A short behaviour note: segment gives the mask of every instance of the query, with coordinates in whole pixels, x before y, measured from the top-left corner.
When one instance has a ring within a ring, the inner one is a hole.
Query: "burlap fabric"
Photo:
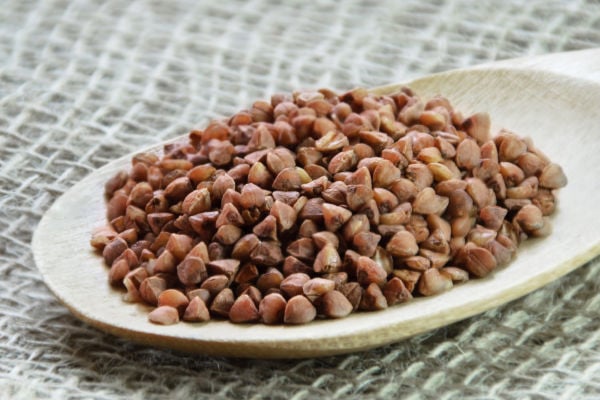
[[[206,398],[214,399],[417,398],[448,399],[470,398],[591,399],[600,397],[600,263],[598,259],[555,283],[524,298],[465,321],[392,345],[359,354],[295,361],[238,360],[194,356],[140,346],[100,332],[81,323],[52,297],[34,266],[30,249],[31,235],[43,213],[60,194],[85,175],[109,161],[148,144],[182,134],[214,117],[228,114],[276,91],[325,86],[337,89],[385,84],[433,72],[497,59],[598,46],[600,42],[600,3],[596,0],[558,1],[469,1],[465,0],[393,1],[297,1],[283,2],[261,0],[205,2],[191,1],[4,1],[0,6],[0,397],[4,399],[92,399]]]

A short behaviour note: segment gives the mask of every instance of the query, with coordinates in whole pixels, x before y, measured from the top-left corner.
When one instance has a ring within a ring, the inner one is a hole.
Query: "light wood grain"
[[[477,111],[490,112],[494,131],[502,127],[533,138],[535,144],[563,167],[569,179],[569,185],[559,193],[559,207],[553,218],[554,232],[549,238],[529,241],[521,247],[515,261],[484,279],[470,281],[438,296],[420,299],[379,312],[354,314],[346,319],[319,321],[303,326],[236,325],[223,321],[198,324],[181,323],[173,326],[159,326],[147,322],[147,307],[124,303],[120,293],[107,284],[107,269],[100,256],[89,247],[90,231],[104,224],[103,184],[116,171],[129,166],[130,156],[119,159],[93,173],[64,194],[48,211],[37,228],[33,240],[35,261],[48,286],[65,306],[80,319],[104,331],[150,345],[206,354],[242,357],[287,358],[318,356],[356,351],[383,345],[469,317],[522,296],[566,274],[600,253],[600,58],[600,50],[587,51],[508,61],[430,76],[407,83],[421,96],[443,95],[466,114]],[[392,93],[399,85],[373,89],[380,93]]]

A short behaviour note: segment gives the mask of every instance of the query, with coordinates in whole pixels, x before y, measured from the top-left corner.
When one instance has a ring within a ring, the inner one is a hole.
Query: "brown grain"
[[[550,235],[552,227],[549,217],[556,209],[556,190],[568,184],[563,169],[533,146],[532,142],[504,129],[492,139],[489,114],[479,113],[465,117],[441,96],[424,101],[407,88],[387,96],[376,96],[361,88],[338,95],[329,90],[300,91],[253,103],[249,109],[190,133],[189,141],[165,144],[162,158],[150,152],[133,156],[131,172],[120,171],[105,183],[107,227],[95,231],[89,244],[103,254],[110,284],[127,289],[124,300],[158,306],[148,317],[153,323],[200,322],[222,317],[236,323],[303,324],[320,317],[340,319],[357,310],[377,311],[422,296],[437,295],[470,278],[482,278],[514,259],[518,244],[527,238]]]

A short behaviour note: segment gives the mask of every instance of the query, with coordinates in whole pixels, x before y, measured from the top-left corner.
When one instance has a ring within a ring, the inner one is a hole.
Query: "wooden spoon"
[[[440,93],[467,116],[469,112],[486,111],[492,116],[492,133],[503,127],[533,138],[535,145],[563,167],[570,183],[557,195],[561,203],[552,218],[555,232],[547,238],[528,241],[519,248],[517,258],[509,265],[482,279],[476,279],[457,286],[444,294],[415,300],[380,312],[357,313],[343,319],[318,321],[302,326],[236,325],[222,320],[202,324],[182,323],[170,326],[160,326],[148,322],[149,307],[122,302],[122,293],[107,284],[107,268],[89,244],[92,229],[105,224],[104,182],[117,171],[129,167],[131,156],[121,158],[92,173],[60,197],[48,211],[38,226],[32,242],[35,261],[46,283],[60,301],[78,318],[104,331],[149,345],[205,354],[241,357],[295,358],[351,352],[379,346],[440,327],[482,312],[522,296],[568,273],[600,253],[600,49],[505,61],[433,75],[405,83],[425,99]],[[400,84],[372,89],[377,93],[392,93]]]

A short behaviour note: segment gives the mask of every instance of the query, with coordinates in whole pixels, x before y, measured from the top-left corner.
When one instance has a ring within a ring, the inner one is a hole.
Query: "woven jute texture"
[[[33,262],[30,247],[32,233],[44,212],[61,193],[93,170],[118,157],[152,143],[183,134],[217,116],[227,115],[275,92],[304,88],[329,87],[339,90],[406,80],[423,74],[505,58],[600,46],[600,4],[597,0],[503,1],[434,0],[382,1],[234,1],[21,1],[2,1],[0,13],[0,399],[148,399],[152,398],[261,399],[373,398],[600,399],[600,263],[597,259],[558,281],[519,300],[448,327],[372,351],[336,357],[288,361],[241,360],[194,356],[140,346],[98,331],[78,321],[47,291]]]

